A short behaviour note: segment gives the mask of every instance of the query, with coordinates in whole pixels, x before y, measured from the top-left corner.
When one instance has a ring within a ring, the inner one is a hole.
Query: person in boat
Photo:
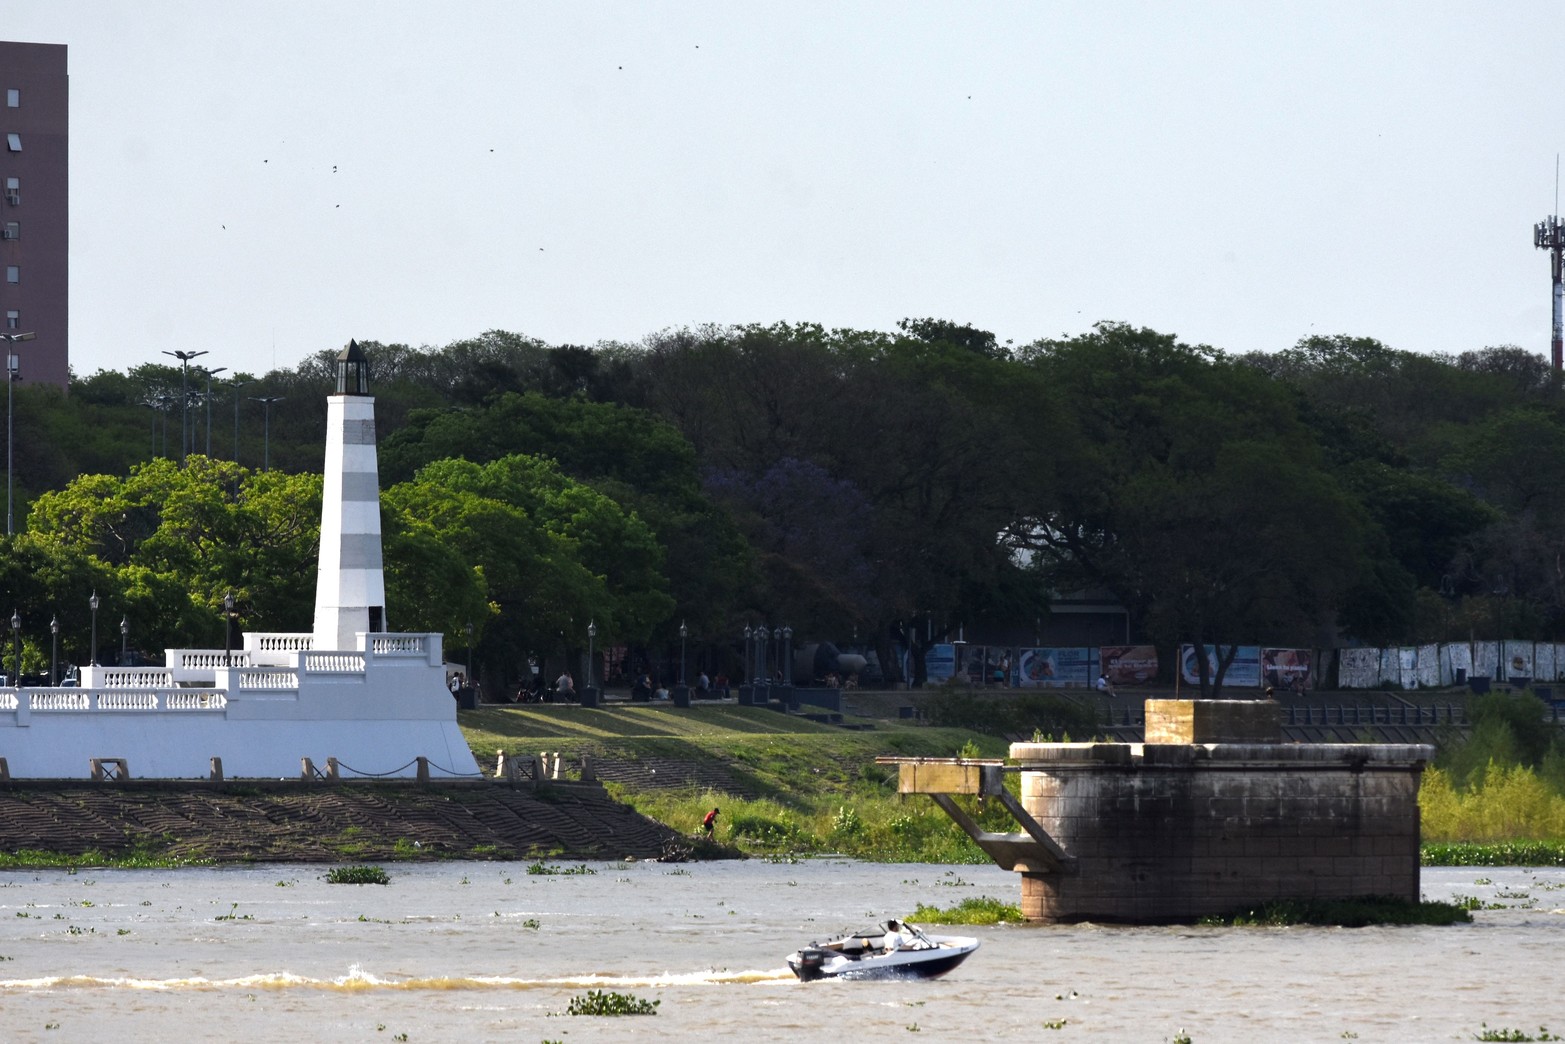
[[[902,948],[907,942],[911,941],[911,937],[904,934],[901,924],[895,919],[886,921],[886,932],[881,943],[881,948],[888,952],[894,951]]]

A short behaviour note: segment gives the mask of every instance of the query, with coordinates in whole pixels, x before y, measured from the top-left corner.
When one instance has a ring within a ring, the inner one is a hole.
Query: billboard
[[[956,647],[951,644],[934,644],[925,651],[925,664],[927,681],[932,684],[939,684],[952,678],[956,673]]]
[[[1264,685],[1280,691],[1303,692],[1311,687],[1313,679],[1313,652],[1307,649],[1286,649],[1268,648],[1261,651],[1261,669]]]
[[[1239,646],[1223,680],[1224,687],[1261,689],[1260,647],[1256,646]],[[1183,682],[1193,685],[1199,685],[1199,668],[1194,645],[1185,644],[1180,647],[1180,669]],[[1209,677],[1215,677],[1217,665],[1217,647],[1207,644],[1204,649],[1208,664]]]
[[[1122,645],[1118,646],[1103,646],[1099,648],[1099,670],[1114,687],[1152,684],[1156,679],[1159,665],[1156,647],[1149,645]]]
[[[1016,684],[1022,687],[1073,686],[1087,687],[1095,680],[1097,665],[1092,649],[1084,647],[1066,648],[1026,648],[1019,650]]]

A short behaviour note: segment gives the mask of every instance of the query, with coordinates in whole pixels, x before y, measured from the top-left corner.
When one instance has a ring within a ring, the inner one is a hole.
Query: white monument
[[[0,761],[10,778],[84,778],[123,771],[130,778],[208,778],[220,764],[224,777],[296,778],[309,773],[347,778],[427,776],[431,779],[477,777],[480,771],[456,723],[456,704],[445,684],[442,634],[387,632],[373,401],[368,393],[367,360],[354,342],[337,357],[337,393],[329,397],[321,537],[314,624],[312,633],[247,633],[239,650],[166,649],[163,668],[82,667],[79,688],[0,688]]]

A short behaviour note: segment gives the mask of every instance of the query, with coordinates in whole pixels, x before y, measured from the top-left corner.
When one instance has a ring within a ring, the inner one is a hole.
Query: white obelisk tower
[[[359,647],[357,634],[386,630],[384,582],[373,396],[369,395],[367,358],[354,341],[337,358],[337,391],[329,397],[319,560],[312,645],[317,650],[351,650]]]

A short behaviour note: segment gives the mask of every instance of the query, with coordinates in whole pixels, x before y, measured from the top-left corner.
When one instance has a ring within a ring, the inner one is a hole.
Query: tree
[[[1167,649],[1184,641],[1224,647],[1215,677],[1202,677],[1203,696],[1216,697],[1236,643],[1305,644],[1331,616],[1365,562],[1367,519],[1322,464],[1318,447],[1295,415],[1291,397],[1266,375],[1205,347],[1182,344],[1172,336],[1106,322],[1087,335],[1029,346],[1022,354],[1043,376],[1062,429],[1052,454],[1052,471],[1027,526],[1017,534],[1044,558],[1046,573],[1058,590],[1101,585],[1117,595],[1141,630]]]

